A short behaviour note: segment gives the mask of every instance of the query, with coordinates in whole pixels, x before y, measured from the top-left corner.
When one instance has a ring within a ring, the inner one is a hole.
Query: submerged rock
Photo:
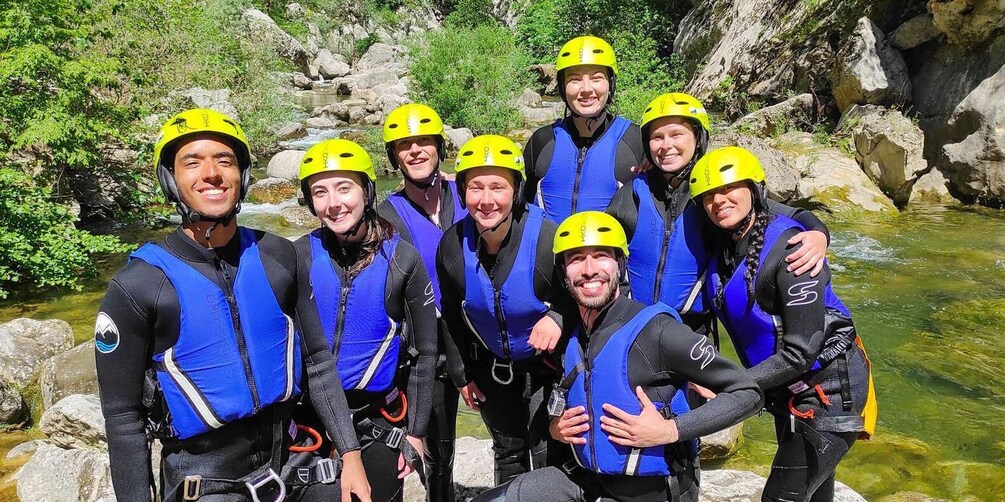
[[[91,450],[71,449],[67,450],[51,444],[43,444],[22,468],[17,481],[17,494],[19,499],[23,501],[68,502],[87,502],[100,500],[105,497],[114,499],[107,453]]]
[[[47,320],[41,321],[25,318],[19,318],[0,325],[0,379],[4,379],[21,388],[30,382],[39,368],[42,361],[73,347],[74,340],[72,329],[67,322],[60,320]]]
[[[249,198],[252,202],[273,204],[277,204],[296,197],[297,193],[297,185],[292,181],[282,178],[272,178],[270,177],[256,182],[250,187],[249,194]]]
[[[47,409],[57,402],[66,397],[75,394],[97,394],[98,390],[93,339],[70,350],[54,356],[43,363],[39,378],[39,384],[41,389],[43,404],[43,409]]]
[[[283,209],[280,214],[283,223],[288,226],[306,229],[312,229],[318,227],[319,223],[318,218],[309,211],[306,207],[297,206],[295,207],[288,207]]]

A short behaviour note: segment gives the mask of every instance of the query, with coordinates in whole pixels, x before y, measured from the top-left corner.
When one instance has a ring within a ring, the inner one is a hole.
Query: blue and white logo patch
[[[95,345],[98,352],[105,354],[111,353],[118,347],[120,339],[119,333],[117,327],[112,319],[105,312],[99,312],[96,322],[95,329]]]

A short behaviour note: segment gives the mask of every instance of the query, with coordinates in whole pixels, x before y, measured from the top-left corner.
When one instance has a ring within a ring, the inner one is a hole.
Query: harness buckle
[[[253,502],[281,502],[285,499],[286,491],[285,484],[271,467],[270,469],[261,476],[254,480],[245,482],[245,485],[251,497]]]
[[[501,385],[508,385],[513,382],[514,377],[513,362],[509,361],[503,363],[494,357],[491,371],[492,377],[495,381]],[[504,380],[497,375],[497,368],[506,368],[509,373],[508,378]]]
[[[387,438],[385,444],[389,447],[393,449],[398,449],[400,445],[402,439],[405,435],[404,429],[393,427],[388,431]]]
[[[336,462],[329,458],[325,458],[318,462],[317,467],[317,477],[320,482],[324,484],[330,484],[335,482],[338,477]]]
[[[202,477],[199,475],[189,475],[184,478],[182,489],[182,500],[186,502],[197,501],[201,496],[201,487]]]

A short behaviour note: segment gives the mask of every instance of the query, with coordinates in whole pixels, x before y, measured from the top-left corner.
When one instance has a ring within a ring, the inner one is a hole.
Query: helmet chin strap
[[[205,241],[209,242],[213,231],[217,229],[220,225],[228,225],[235,218],[241,207],[240,201],[230,213],[223,217],[211,218],[201,214],[195,211],[179,200],[177,203],[178,212],[183,216],[183,220],[190,222],[188,223],[210,222],[213,224],[204,231],[204,237]]]
[[[430,175],[425,182],[421,182],[409,176],[405,170],[401,170],[403,179],[407,182],[418,188],[423,190],[423,196],[427,202],[429,199],[428,190],[436,185],[440,177],[440,172],[437,167]]]

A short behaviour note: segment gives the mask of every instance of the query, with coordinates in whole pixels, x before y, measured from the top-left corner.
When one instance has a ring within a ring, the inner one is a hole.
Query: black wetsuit
[[[456,346],[447,332],[446,323],[439,319],[437,323],[437,355],[436,378],[433,384],[433,394],[432,413],[425,440],[426,449],[425,454],[427,480],[426,484],[427,498],[430,502],[453,501],[455,497],[452,477],[459,393],[447,373],[446,363],[448,350],[456,354]],[[385,200],[378,207],[378,213],[393,225],[404,241],[414,245],[416,239],[435,238],[439,243],[439,235],[412,235],[400,216],[390,202]],[[441,178],[438,183],[439,194],[441,203],[438,214],[439,228],[449,227],[455,216],[449,184]],[[417,213],[424,214],[423,208],[413,203]],[[435,274],[435,269],[429,269],[429,274]],[[430,222],[437,223],[430,218]]]
[[[552,158],[555,148],[555,140],[553,126],[549,124],[535,131],[524,147],[524,155],[527,177],[523,192],[523,200],[536,205],[538,184],[545,176],[552,162]],[[641,131],[639,127],[632,123],[621,138],[617,146],[613,168],[615,177],[622,185],[628,185],[635,176],[631,171],[631,167],[640,165],[646,157],[642,148]],[[616,117],[607,112],[603,120],[596,122],[594,135],[587,137],[579,136],[571,117],[567,118],[569,131],[576,146],[589,148],[595,140],[601,137]]]
[[[479,343],[462,318],[461,303],[465,296],[465,267],[462,246],[463,220],[446,230],[437,252],[437,269],[441,290],[442,315],[459,352],[448,360],[448,373],[458,389],[474,381],[486,397],[486,401],[480,404],[481,415],[493,439],[494,447],[496,484],[500,484],[529,469],[532,461],[535,466],[544,465],[547,453],[547,398],[557,375],[554,365],[545,364],[541,356],[513,363],[513,378],[509,384],[500,384],[492,375],[494,356]],[[533,288],[537,298],[552,305],[548,314],[562,327],[562,317],[573,311],[555,266],[552,245],[557,225],[544,219],[534,255],[536,259]],[[490,273],[494,286],[499,289],[509,276],[519,249],[528,213],[520,208],[514,208],[512,226],[497,255],[488,255],[483,246],[479,246],[479,261]]]
[[[854,343],[832,362],[818,370],[808,371],[839,330],[855,330],[850,320],[825,308],[825,289],[832,278],[826,264],[818,277],[796,276],[786,270],[785,256],[799,247],[785,242],[799,231],[793,228],[783,231],[771,248],[761,250],[766,256],[755,276],[755,296],[757,304],[767,313],[782,318],[782,328],[774,354],[747,371],[765,393],[767,410],[774,416],[779,446],[762,500],[833,500],[835,468],[860,434],[861,426],[841,422],[846,415],[858,416],[867,400],[869,372],[863,351]],[[720,260],[722,276],[729,277],[746,254],[752,231],[735,243],[720,231],[721,242],[714,259]],[[789,400],[794,395],[787,387],[797,381],[808,381],[811,388],[797,392],[792,405],[802,412],[813,411],[815,418],[806,421],[793,419]],[[819,381],[821,397],[811,386]]]
[[[362,457],[374,501],[400,500],[402,493],[402,481],[397,479],[397,460],[399,452],[380,441],[374,441],[363,432],[359,420],[368,419],[385,429],[393,427],[405,428],[408,435],[422,438],[426,434],[432,403],[433,383],[436,355],[436,318],[427,274],[417,251],[408,243],[400,242],[396,247],[389,263],[384,295],[384,308],[388,316],[403,326],[403,336],[417,353],[417,357],[406,373],[398,376],[398,387],[405,392],[407,403],[406,423],[391,423],[379,412],[385,396],[351,389],[345,392],[350,410],[355,410],[353,418],[357,425],[357,435],[363,447]],[[310,276],[313,259],[308,235],[294,242],[299,260],[298,280],[299,298],[297,313],[302,333],[331,351],[323,331],[311,285]],[[325,228],[321,232],[322,241],[342,284],[347,284],[346,270],[361,259],[358,246],[339,247],[335,235]],[[399,357],[407,357],[404,346]]]
[[[129,262],[111,281],[99,310],[112,320],[119,335],[118,345],[111,351],[96,351],[96,366],[103,414],[105,418],[113,485],[118,500],[142,501],[151,499],[150,443],[146,431],[147,420],[161,421],[144,403],[144,376],[152,366],[152,356],[173,346],[179,338],[180,306],[175,287],[160,269],[137,258]],[[226,424],[218,429],[184,440],[165,438],[161,474],[164,500],[179,500],[178,490],[185,475],[237,479],[270,462],[274,448],[273,433],[276,424],[288,427],[293,405],[279,404],[263,410],[254,416]],[[306,366],[312,401],[322,421],[329,429],[335,448],[341,453],[359,448],[347,415],[347,404],[340,386],[321,386],[320,381],[339,381],[329,353],[318,352],[309,339],[302,338],[302,353]],[[190,266],[226,292],[239,267],[240,245],[239,233],[225,246],[212,250],[204,248],[179,229],[156,244]],[[281,309],[292,318],[297,300],[296,281],[296,259],[292,243],[285,239],[262,232],[255,232],[266,275]],[[291,500],[316,500],[339,495],[338,485],[314,486],[299,495],[291,494]],[[209,495],[202,500],[243,500],[247,498],[231,495]],[[280,450],[286,462],[289,437],[284,435]],[[154,402],[152,408],[159,408],[162,403]]]
[[[650,191],[655,202],[655,206],[662,216],[667,229],[671,231],[677,218],[691,204],[696,203],[689,193],[689,183],[685,179],[676,187],[672,187],[665,176],[653,175],[656,171],[650,171],[649,180]],[[615,195],[606,211],[622,224],[629,242],[633,239],[637,223],[640,202],[631,184],[625,184]],[[777,214],[785,215],[798,221],[808,230],[819,230],[829,237],[829,229],[810,211],[790,207],[772,200],[768,198],[768,207]],[[686,314],[682,317],[687,325],[700,332],[706,331],[709,319],[707,312],[698,314]]]
[[[762,403],[761,392],[743,369],[717,353],[708,341],[668,315],[658,315],[646,324],[630,348],[627,361],[628,381],[631,387],[642,386],[652,401],[669,402],[676,388],[689,382],[695,382],[717,393],[717,397],[699,408],[673,418],[680,437],[674,448],[675,457],[687,457],[687,441],[710,434],[739,422],[756,412]],[[507,488],[477,501],[538,502],[565,502],[571,500],[591,500],[602,497],[623,501],[659,501],[698,500],[698,471],[697,464],[670,478],[609,475],[593,473],[567,462],[565,468],[549,467],[519,477]],[[595,319],[593,331],[582,332],[579,339],[584,351],[589,350],[594,356],[611,336],[639,313],[646,305],[620,295]],[[695,347],[703,348],[695,358]]]

